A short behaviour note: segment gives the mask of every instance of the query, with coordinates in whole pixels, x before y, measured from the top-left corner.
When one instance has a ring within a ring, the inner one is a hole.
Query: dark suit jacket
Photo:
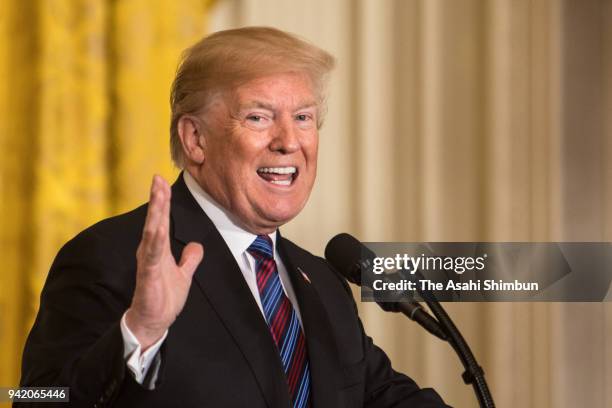
[[[172,188],[171,217],[171,248],[177,260],[187,242],[196,241],[204,244],[205,256],[197,270],[184,308],[170,329],[160,353],[161,364],[155,390],[148,390],[135,382],[125,364],[119,320],[130,304],[135,285],[136,252],[141,236],[147,208],[142,206],[126,214],[102,221],[79,234],[62,248],[54,261],[41,296],[40,309],[24,350],[21,385],[26,386],[69,386],[72,406],[157,407],[288,407],[290,399],[279,356],[265,321],[229,249],[214,226],[191,195],[181,176]],[[431,389],[419,389],[411,379],[392,370],[388,357],[365,334],[348,286],[324,259],[314,256],[284,238],[279,238],[278,248],[289,272],[300,307],[307,344],[312,380],[311,396],[314,408],[359,407],[446,407],[438,395]],[[309,276],[310,284],[302,275],[298,268]]]

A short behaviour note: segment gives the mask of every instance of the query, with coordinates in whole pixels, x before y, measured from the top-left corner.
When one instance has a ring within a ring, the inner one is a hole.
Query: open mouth
[[[281,186],[290,186],[298,176],[298,172],[296,167],[290,166],[283,167],[262,167],[257,170],[258,175],[263,179],[269,183]]]

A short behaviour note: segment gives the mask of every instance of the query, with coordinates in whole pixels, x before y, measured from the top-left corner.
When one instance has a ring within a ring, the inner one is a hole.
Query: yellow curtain
[[[19,380],[22,347],[38,307],[39,295],[51,262],[61,245],[85,227],[102,218],[128,209],[146,201],[149,182],[154,172],[171,179],[177,176],[169,157],[169,88],[181,51],[203,35],[206,27],[206,14],[210,1],[130,0],[115,2],[100,0],[47,0],[27,1],[11,0],[0,2],[0,144],[2,151],[0,162],[0,250],[4,267],[0,274],[0,386],[16,386]]]

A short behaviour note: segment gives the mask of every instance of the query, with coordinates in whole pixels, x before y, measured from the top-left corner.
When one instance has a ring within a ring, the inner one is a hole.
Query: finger
[[[146,247],[154,238],[161,219],[161,213],[163,206],[163,193],[161,190],[159,178],[156,174],[153,179],[151,188],[150,197],[145,224],[143,228],[143,242]]]
[[[164,227],[166,231],[169,231],[170,219],[171,197],[171,189],[166,180],[160,177],[161,181],[161,185],[163,189],[164,195],[164,204],[162,212],[162,216],[160,224]]]
[[[163,254],[164,243],[167,238],[166,230],[163,226],[159,226],[152,241],[151,241],[149,246],[145,248],[144,256],[145,258],[145,266],[153,266],[158,264]]]
[[[143,247],[140,260],[141,260],[138,269],[138,273],[147,277],[157,277],[163,272],[160,266],[161,261],[164,254],[164,236],[165,232],[163,227],[160,227],[154,236],[146,247]]]
[[[200,243],[191,242],[184,248],[181,257],[179,264],[179,267],[184,274],[188,277],[192,276],[195,270],[202,260],[203,259],[204,251],[203,247]]]

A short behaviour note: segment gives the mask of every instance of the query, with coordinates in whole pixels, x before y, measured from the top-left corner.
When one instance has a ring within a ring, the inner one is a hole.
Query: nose
[[[273,131],[273,138],[270,144],[270,149],[275,152],[278,152],[282,154],[290,154],[299,150],[300,148],[300,143],[293,121],[285,119],[279,122],[278,122]]]

